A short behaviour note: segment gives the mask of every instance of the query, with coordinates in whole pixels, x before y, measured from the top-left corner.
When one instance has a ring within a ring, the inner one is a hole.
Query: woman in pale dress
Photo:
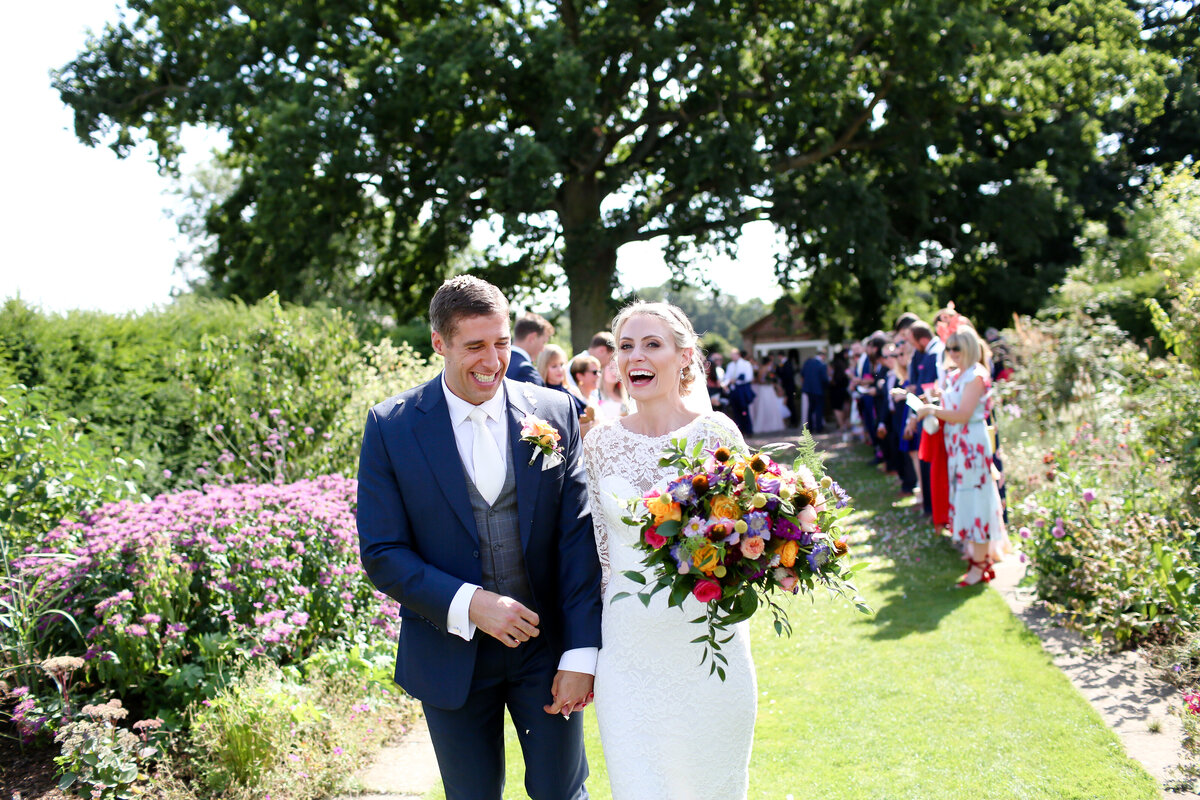
[[[647,608],[634,597],[612,601],[613,595],[642,588],[622,574],[628,570],[641,570],[640,529],[621,522],[628,511],[623,502],[678,476],[673,468],[659,467],[660,455],[671,439],[682,438],[712,449],[722,446],[745,450],[738,428],[724,414],[691,410],[683,397],[705,371],[693,326],[679,309],[666,303],[637,303],[623,310],[613,322],[620,376],[636,403],[635,413],[598,424],[584,441],[584,455],[604,586],[603,642],[595,678],[596,713],[614,800],[736,800],[746,797],[756,709],[756,682],[746,623],[732,627],[733,638],[721,648],[728,660],[724,682],[700,660],[700,646],[691,641],[707,632],[704,624],[690,621],[704,615],[705,606],[689,595],[682,608],[668,608],[665,593],[656,594]],[[712,746],[712,732],[696,728],[697,709],[720,709],[720,746]]]
[[[958,586],[968,586],[994,578],[993,564],[1011,550],[1003,517],[1003,507],[998,493],[997,474],[993,465],[993,446],[985,421],[986,407],[991,381],[983,354],[983,346],[975,330],[966,324],[961,324],[946,340],[945,352],[950,370],[947,375],[941,406],[924,405],[918,413],[919,418],[934,416],[944,424],[946,445],[949,500],[948,511],[951,535],[966,548],[971,568],[958,582]]]
[[[755,434],[763,434],[781,431],[786,427],[785,418],[789,413],[782,395],[770,356],[765,356],[755,370],[755,380],[752,386],[755,396],[750,406],[749,411],[752,428]]]
[[[621,381],[615,357],[603,369],[599,385],[597,389],[597,407],[598,417],[602,420],[613,420],[626,415],[632,411],[630,399]]]

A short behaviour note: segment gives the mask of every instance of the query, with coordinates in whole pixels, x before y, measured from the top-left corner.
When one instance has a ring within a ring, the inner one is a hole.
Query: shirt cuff
[[[599,647],[584,647],[565,651],[560,659],[558,667],[560,671],[570,671],[595,675]]]
[[[447,616],[446,630],[451,634],[458,636],[466,641],[471,641],[476,630],[476,625],[469,620],[469,608],[471,599],[476,590],[482,587],[465,582],[456,593],[450,604]]]

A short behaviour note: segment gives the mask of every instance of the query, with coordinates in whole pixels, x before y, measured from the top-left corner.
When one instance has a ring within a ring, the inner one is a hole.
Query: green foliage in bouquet
[[[824,586],[832,595],[849,595],[862,613],[871,612],[851,581],[852,574],[866,564],[849,566],[844,559],[850,549],[844,537],[843,520],[852,512],[846,492],[823,471],[811,437],[806,433],[791,469],[772,460],[773,448],[752,454],[736,453],[724,446],[708,452],[700,442],[689,448],[685,439],[672,440],[663,453],[659,466],[677,468],[678,477],[638,498],[628,499],[630,514],[623,521],[642,530],[638,546],[645,551],[643,571],[631,570],[622,574],[644,588],[635,594],[647,607],[655,594],[667,590],[669,607],[682,607],[689,595],[705,606],[705,614],[691,622],[707,624],[707,632],[693,641],[703,647],[701,658],[724,681],[726,659],[720,648],[733,637],[727,628],[750,618],[763,604],[772,609],[776,634],[791,633],[787,615],[772,595],[778,591],[809,594]],[[623,591],[613,596],[613,601],[634,595]]]

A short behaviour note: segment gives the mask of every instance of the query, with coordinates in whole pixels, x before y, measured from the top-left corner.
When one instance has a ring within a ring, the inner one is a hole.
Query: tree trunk
[[[612,295],[616,274],[616,249],[619,243],[609,240],[610,233],[603,228],[600,211],[600,191],[593,176],[577,176],[566,179],[559,191],[564,247],[562,266],[568,282],[572,346],[574,353],[586,349],[595,333],[610,328],[612,310]]]
[[[612,296],[616,270],[616,249],[609,246],[582,248],[572,254],[572,241],[567,237],[563,264],[569,287],[569,307],[573,353],[586,349],[595,333],[609,329],[612,319]]]

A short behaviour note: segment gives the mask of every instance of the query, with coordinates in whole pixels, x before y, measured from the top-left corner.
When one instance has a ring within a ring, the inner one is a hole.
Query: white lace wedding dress
[[[595,680],[595,707],[614,800],[735,800],[746,797],[756,711],[756,679],[745,622],[734,627],[734,638],[720,649],[728,659],[724,683],[701,660],[702,645],[690,641],[706,633],[705,625],[688,622],[704,614],[704,606],[689,595],[682,608],[668,608],[666,590],[656,594],[647,609],[636,596],[612,601],[613,594],[642,588],[621,574],[626,570],[641,570],[642,552],[634,547],[641,532],[620,520],[629,510],[618,501],[633,498],[677,476],[676,469],[657,466],[668,440],[685,435],[690,444],[702,439],[712,449],[724,445],[745,449],[741,434],[727,416],[710,412],[668,436],[650,437],[629,431],[618,419],[595,428],[583,442],[593,518],[604,583],[602,642]]]

